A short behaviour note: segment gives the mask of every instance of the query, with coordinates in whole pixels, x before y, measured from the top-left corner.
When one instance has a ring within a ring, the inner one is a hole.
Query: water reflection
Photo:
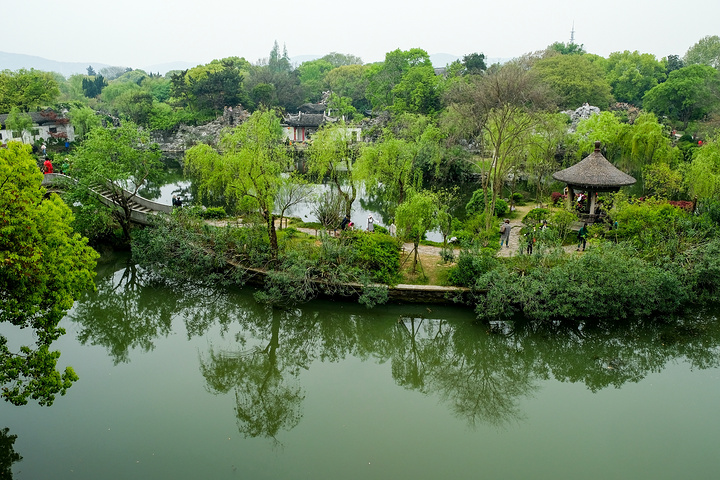
[[[6,427],[0,430],[0,479],[5,479],[10,480],[13,478],[12,467],[13,464],[22,460],[22,456],[15,452],[14,445],[17,435],[9,435],[9,428]]]
[[[316,362],[339,362],[350,357],[378,363],[390,362],[393,380],[399,387],[436,397],[467,425],[489,424],[500,427],[523,420],[522,400],[536,394],[542,381],[549,379],[584,384],[593,392],[641,380],[651,373],[661,371],[669,362],[686,361],[694,368],[702,369],[720,366],[720,331],[716,317],[706,312],[670,321],[617,325],[597,324],[580,329],[561,325],[517,324],[498,329],[474,323],[465,310],[437,309],[433,312],[419,306],[388,306],[371,311],[349,304],[314,302],[299,309],[279,311],[255,303],[250,292],[190,287],[171,289],[154,285],[142,270],[130,265],[113,274],[98,279],[98,292],[81,299],[71,318],[81,326],[78,336],[82,343],[105,346],[116,363],[130,361],[131,349],[152,350],[156,341],[172,332],[173,319],[182,319],[189,338],[207,335],[208,351],[200,353],[200,370],[209,393],[235,396],[235,414],[239,430],[244,436],[276,439],[279,433],[293,429],[302,419],[305,393],[301,374]],[[219,329],[220,338],[208,332]]]

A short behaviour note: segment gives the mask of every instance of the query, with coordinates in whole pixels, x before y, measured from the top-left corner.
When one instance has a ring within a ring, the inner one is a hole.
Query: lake
[[[640,479],[717,478],[720,472],[717,446],[720,440],[720,331],[716,309],[704,310],[670,322],[577,328],[554,326],[476,324],[472,309],[419,305],[386,305],[370,310],[349,302],[315,301],[292,310],[275,310],[255,303],[252,288],[222,289],[160,286],[121,256],[103,257],[98,267],[98,292],[82,297],[62,322],[68,333],[55,345],[62,353],[60,365],[72,365],[81,379],[50,407],[0,405],[0,428],[17,437],[13,445],[0,441],[0,458],[7,459],[9,447],[24,458],[12,464],[14,479],[441,479]]]

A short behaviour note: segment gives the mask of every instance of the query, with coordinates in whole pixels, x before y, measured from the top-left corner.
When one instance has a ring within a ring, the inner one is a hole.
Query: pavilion
[[[589,199],[589,216],[588,220],[593,221],[595,217],[596,199],[598,192],[616,192],[622,187],[634,184],[636,179],[613,166],[600,152],[600,142],[596,140],[594,152],[573,166],[553,174],[553,179],[566,183],[568,188],[568,197],[571,203],[574,201],[576,191],[582,191],[587,192]]]

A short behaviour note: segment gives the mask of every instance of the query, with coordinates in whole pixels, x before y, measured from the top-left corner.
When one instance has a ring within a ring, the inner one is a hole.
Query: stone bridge
[[[122,193],[125,198],[129,199],[129,203],[131,210],[131,221],[139,224],[146,225],[150,225],[150,216],[160,213],[171,213],[173,208],[171,205],[163,204],[149,200],[134,194],[124,189]],[[71,182],[76,182],[74,178],[58,173],[45,174],[43,179],[42,184],[49,192],[58,192],[62,191],[64,186]],[[119,208],[117,204],[113,201],[110,195],[110,189],[101,185],[99,185],[91,190],[97,195],[102,203],[108,206]]]

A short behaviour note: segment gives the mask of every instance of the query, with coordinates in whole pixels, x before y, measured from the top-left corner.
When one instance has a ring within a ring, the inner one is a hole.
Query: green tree
[[[102,75],[96,75],[98,76],[86,77],[82,78],[82,89],[85,96],[89,98],[94,98],[100,95],[102,91],[107,85],[107,83]]]
[[[247,105],[249,100],[244,79],[249,73],[250,65],[245,59],[236,57],[229,57],[219,60],[215,60],[205,65],[200,65],[188,70],[173,74],[171,78],[170,92],[172,97],[181,101],[184,105],[197,112],[208,111],[216,113],[222,112],[223,107],[243,104]]]
[[[579,45],[572,42],[565,43],[561,42],[556,42],[547,47],[547,50],[551,51],[556,52],[562,55],[583,55],[587,53],[584,49],[582,44]]]
[[[695,44],[689,48],[684,57],[684,61],[686,65],[702,64],[711,66],[717,69],[720,69],[720,38],[717,34],[710,36],[706,36],[701,39]]]
[[[131,122],[124,122],[120,127],[114,128],[97,127],[88,132],[85,140],[75,152],[69,174],[79,182],[69,193],[71,201],[81,203],[82,207],[78,215],[89,217],[99,216],[110,217],[121,227],[124,241],[130,242],[132,202],[137,193],[150,182],[158,181],[162,173],[163,166],[160,160],[161,155],[156,144],[152,143],[148,132],[141,130]],[[106,198],[110,199],[112,206],[105,205],[100,202],[96,190],[104,190]],[[83,218],[80,220],[92,224],[92,218]]]
[[[582,55],[556,55],[538,60],[531,69],[538,75],[539,79],[546,83],[559,99],[559,107],[574,109],[585,103],[604,109],[608,107],[613,99],[611,92],[611,87],[606,78],[604,69],[600,58],[592,55],[586,54]]]
[[[0,323],[9,328],[28,328],[33,332],[34,346],[23,345],[14,353],[6,335],[0,335],[0,382],[3,398],[16,405],[26,404],[30,398],[36,400],[42,405],[51,405],[57,393],[63,395],[77,378],[72,368],[68,366],[62,374],[56,369],[60,352],[50,350],[52,343],[66,332],[57,326],[82,291],[94,288],[93,279],[97,253],[87,246],[87,241],[71,230],[72,213],[56,194],[43,199],[44,190],[41,186],[42,176],[28,146],[11,141],[6,149],[0,149],[0,306]]]
[[[329,87],[325,79],[326,74],[335,67],[329,62],[321,59],[303,62],[297,69],[300,83],[305,93],[305,100],[315,103],[321,99],[324,91],[328,90]]]
[[[646,165],[643,169],[643,184],[645,192],[649,195],[665,199],[672,199],[682,189],[683,183],[682,172],[672,169],[669,164],[662,162]]]
[[[701,200],[718,200],[720,197],[720,138],[715,137],[706,142],[703,146],[697,149],[694,155],[691,163],[686,169],[684,173],[685,185],[689,194]]]
[[[99,126],[101,122],[95,111],[88,107],[80,107],[72,106],[68,114],[77,138],[81,140],[85,138],[88,133],[94,128]]]
[[[666,59],[666,76],[670,74],[671,71],[677,70],[685,66],[684,61],[677,55],[669,55]]]
[[[413,167],[417,151],[417,143],[398,138],[391,131],[385,131],[379,141],[364,148],[356,165],[357,178],[363,179],[369,192],[380,196],[387,200],[393,208],[404,202],[409,189],[414,188],[419,183],[420,177]]]
[[[418,248],[420,241],[427,232],[438,226],[437,205],[437,197],[432,192],[426,191],[413,192],[413,191],[405,202],[401,203],[397,208],[395,215],[395,221],[399,231],[400,236],[413,242],[414,248],[414,256],[412,273],[415,273],[418,262]]]
[[[30,135],[33,127],[33,122],[29,114],[25,113],[21,113],[19,107],[13,107],[10,112],[6,120],[6,126],[9,131],[13,132],[13,136],[18,135],[24,144],[26,139],[26,134]]]
[[[146,127],[153,112],[153,98],[150,92],[142,90],[130,91],[126,92],[116,99],[115,103],[115,107],[118,113],[123,119],[127,119],[138,125]]]
[[[6,113],[11,111],[12,107],[17,107],[23,112],[33,111],[40,107],[45,107],[54,103],[60,95],[58,83],[53,74],[49,72],[43,72],[32,69],[21,69],[17,71],[3,70],[0,74],[0,113]]]
[[[265,222],[270,242],[272,260],[277,258],[278,246],[273,213],[276,195],[282,183],[281,174],[291,167],[291,159],[281,142],[282,136],[282,128],[277,114],[271,110],[257,110],[244,123],[221,137],[219,152],[204,144],[196,145],[186,152],[186,172],[198,181],[200,195],[221,197],[247,202],[255,208]]]
[[[355,161],[359,156],[360,148],[352,136],[353,132],[349,130],[345,122],[341,121],[333,124],[327,124],[313,135],[313,141],[308,150],[308,172],[319,179],[329,177],[337,192],[343,199],[343,208],[346,215],[350,216],[353,204],[357,196],[358,181],[353,171]]]
[[[325,79],[329,86],[332,92],[342,97],[350,97],[352,104],[358,111],[363,111],[371,107],[366,97],[366,90],[369,80],[368,72],[370,67],[364,65],[354,64],[336,68],[330,71],[325,75]]]
[[[448,106],[442,121],[452,136],[464,142],[478,144],[480,157],[475,161],[483,174],[482,186],[485,197],[486,229],[490,230],[496,200],[502,189],[508,174],[515,164],[523,160],[532,134],[539,122],[538,114],[550,106],[549,94],[544,85],[536,80],[533,74],[517,64],[510,63],[482,77],[454,84],[447,98]]]
[[[464,68],[464,74],[482,74],[487,68],[485,61],[485,55],[482,53],[470,53],[472,54],[465,55],[462,60],[462,64]]]
[[[623,52],[615,52],[610,54],[605,65],[607,73],[606,77],[612,88],[613,95],[617,101],[630,103],[641,107],[644,94],[649,90],[665,80],[666,76],[664,64],[660,62],[651,54],[641,54],[637,51],[631,52],[627,50]]]
[[[576,144],[577,161],[594,151],[594,141],[600,141],[604,150],[604,155],[611,163],[629,165],[629,155],[627,155],[628,133],[631,128],[628,124],[623,123],[609,111],[605,111],[597,115],[593,115],[579,122],[572,138]]]
[[[336,52],[331,52],[320,59],[329,63],[335,68],[352,65],[362,65],[362,61],[361,58],[354,55],[348,54],[343,54]]]
[[[558,162],[557,157],[560,146],[564,144],[567,136],[567,116],[563,114],[547,114],[538,115],[538,122],[528,146],[525,169],[534,181],[537,191],[537,198],[540,203],[546,194],[551,174],[558,170]]]
[[[716,109],[720,100],[718,93],[720,89],[720,73],[712,67],[705,65],[690,65],[671,72],[667,80],[648,91],[643,98],[643,104],[646,109],[660,115],[665,115],[683,124],[683,129],[687,128],[690,121],[701,119]]]
[[[427,51],[417,48],[406,51],[398,49],[387,53],[384,63],[373,65],[368,72],[369,82],[366,95],[373,108],[379,110],[394,107],[396,111],[407,111],[423,113],[430,113],[436,108],[439,95],[433,68]]]

